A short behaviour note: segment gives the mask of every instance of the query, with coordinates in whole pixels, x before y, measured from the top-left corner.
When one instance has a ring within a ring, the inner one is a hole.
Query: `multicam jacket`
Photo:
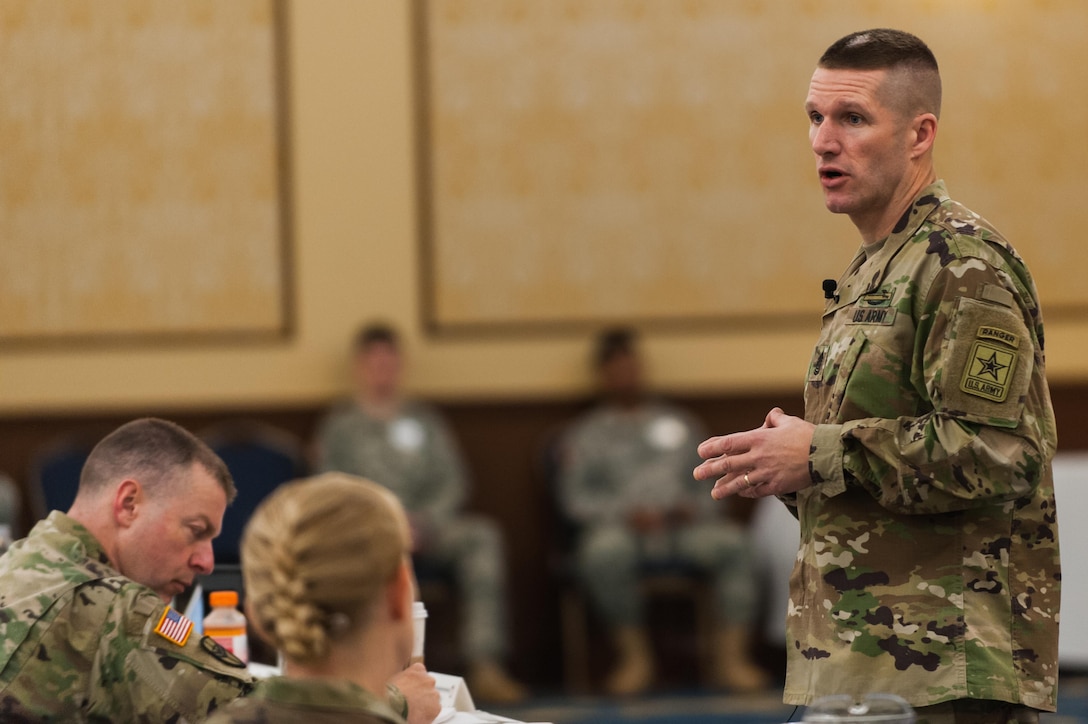
[[[405,720],[385,702],[361,687],[347,681],[310,679],[304,681],[278,677],[260,681],[250,695],[239,699],[220,709],[208,720],[208,724],[292,724],[299,721],[308,724],[337,724],[341,723],[374,724],[404,724]]]
[[[918,707],[958,698],[1001,700],[1052,711],[1056,703],[1060,568],[1051,461],[1056,445],[1055,423],[1045,375],[1042,319],[1032,277],[1012,247],[984,220],[948,197],[942,181],[925,188],[883,243],[863,249],[839,282],[839,297],[828,302],[821,335],[810,365],[805,393],[806,420],[817,425],[809,460],[814,485],[790,498],[801,525],[801,548],[789,586],[787,703],[804,704],[826,694],[896,693]]]
[[[685,507],[708,519],[720,512],[720,504],[707,495],[705,486],[693,480],[691,470],[699,461],[696,449],[699,441],[706,437],[702,427],[691,414],[665,401],[649,400],[632,409],[603,403],[579,418],[563,438],[564,458],[559,477],[560,502],[566,515],[577,523],[593,526],[625,520],[632,510],[643,508],[665,512]]]
[[[390,421],[374,418],[352,401],[338,406],[323,420],[318,431],[319,469],[344,472],[367,478],[393,491],[409,513],[426,517],[431,524],[439,525],[450,520],[462,507],[468,492],[467,472],[460,451],[445,421],[433,407],[423,402],[410,400],[404,403],[399,415]]]
[[[249,690],[252,681],[243,664],[212,640],[190,629],[190,623],[171,609],[150,589],[126,578],[113,568],[100,544],[81,524],[55,510],[0,559],[0,721],[13,722],[52,720],[68,722],[202,722],[213,709]]]

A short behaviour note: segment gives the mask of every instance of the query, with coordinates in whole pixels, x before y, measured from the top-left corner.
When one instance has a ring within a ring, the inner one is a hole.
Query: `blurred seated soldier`
[[[405,724],[405,720],[385,701],[385,682],[406,666],[412,652],[414,635],[412,612],[415,585],[410,554],[410,536],[403,508],[390,491],[369,481],[337,472],[284,484],[261,503],[246,527],[241,549],[248,613],[259,635],[284,654],[284,676],[259,681],[252,693],[217,711],[208,724],[244,723],[263,724],[358,722],[373,724]],[[439,696],[432,686],[430,701],[433,716],[439,714]]]
[[[564,514],[580,527],[575,562],[581,583],[611,629],[619,659],[605,684],[610,694],[627,695],[644,691],[654,680],[654,664],[639,589],[640,569],[647,564],[681,564],[705,571],[714,584],[718,615],[715,677],[719,685],[740,692],[766,688],[769,677],[749,658],[750,633],[756,614],[757,589],[745,532],[709,505],[705,487],[694,482],[690,473],[698,442],[705,437],[700,425],[684,410],[646,395],[634,332],[618,328],[600,334],[594,359],[603,401],[573,424],[561,442],[559,495]]]
[[[318,470],[339,471],[370,479],[391,490],[404,503],[412,535],[412,550],[418,564],[451,569],[461,594],[463,616],[461,641],[468,668],[467,681],[475,699],[506,704],[524,698],[526,690],[506,673],[500,662],[506,648],[505,574],[501,533],[491,520],[461,512],[467,491],[467,477],[460,452],[446,423],[430,405],[402,397],[401,383],[403,364],[398,336],[391,327],[371,324],[358,331],[353,346],[354,399],[333,409],[319,428],[317,439]]]

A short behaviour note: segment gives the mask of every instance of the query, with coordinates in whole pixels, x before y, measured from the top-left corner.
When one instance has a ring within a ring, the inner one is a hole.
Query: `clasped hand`
[[[709,438],[698,446],[698,454],[704,461],[692,472],[696,480],[716,480],[711,494],[717,500],[732,495],[754,498],[795,492],[812,484],[808,461],[815,426],[798,417],[787,415],[777,406],[768,413],[762,426],[752,430]]]

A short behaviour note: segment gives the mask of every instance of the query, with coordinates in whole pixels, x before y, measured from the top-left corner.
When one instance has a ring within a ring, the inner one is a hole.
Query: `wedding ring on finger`
[[[750,480],[749,475],[749,471],[744,473],[743,477],[746,487],[750,489],[757,486],[759,483],[754,483]]]

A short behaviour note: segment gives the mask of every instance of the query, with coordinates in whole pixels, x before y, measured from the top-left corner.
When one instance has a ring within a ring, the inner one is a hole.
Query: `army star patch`
[[[982,340],[976,340],[969,356],[960,386],[963,392],[997,402],[1004,402],[1009,392],[1009,382],[1017,361],[1018,354],[1009,350],[1005,347],[992,344]]]
[[[193,622],[185,616],[171,608],[167,606],[153,632],[179,646],[184,646],[193,628]]]

